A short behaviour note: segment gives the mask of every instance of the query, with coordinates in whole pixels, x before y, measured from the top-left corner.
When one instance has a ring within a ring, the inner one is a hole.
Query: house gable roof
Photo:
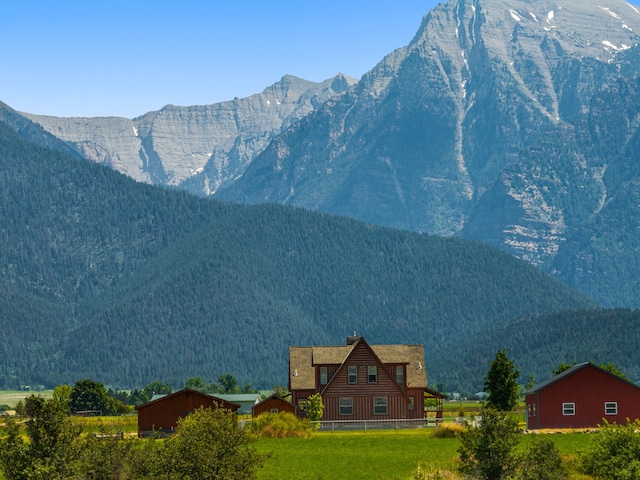
[[[584,362],[586,363],[577,364],[572,367],[549,379],[536,385],[532,388],[523,394],[526,395],[537,393],[573,374],[587,367],[591,367],[600,371],[620,381],[628,384],[640,390],[639,386],[604,369],[590,362]]]
[[[376,363],[379,368],[377,374],[378,376],[382,375],[387,377],[392,385],[396,388],[397,391],[408,399],[408,395],[395,381],[389,374],[385,368],[383,363],[368,343],[362,338],[358,338],[353,344],[350,352],[336,372],[324,388],[320,393],[324,395],[326,391],[330,391],[332,387],[337,381],[340,372],[347,367],[349,358],[355,354],[359,350],[364,349],[368,351],[370,356]]]
[[[289,347],[289,380],[290,390],[315,390],[315,365],[343,365],[352,352],[355,346],[363,341],[370,348],[377,359],[384,365],[393,364],[406,365],[406,377],[407,385],[411,388],[427,388],[426,370],[424,364],[424,345],[369,345],[363,338],[359,338],[353,344],[345,346],[319,346]]]

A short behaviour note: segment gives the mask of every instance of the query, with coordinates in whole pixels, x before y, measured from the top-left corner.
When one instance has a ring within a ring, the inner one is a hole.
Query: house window
[[[377,383],[377,366],[373,365],[375,366],[368,366],[368,383]]]
[[[617,415],[618,413],[618,409],[617,402],[605,402],[605,415]]]
[[[322,385],[326,385],[327,383],[328,372],[327,371],[327,367],[320,367],[320,384]]]
[[[396,366],[396,382],[401,385],[405,384],[404,383],[404,367],[402,366]]]
[[[575,403],[563,403],[563,414],[564,416],[568,416],[575,415]]]
[[[298,403],[298,408],[299,406],[300,411],[306,411],[307,403],[307,399],[300,399]]]
[[[269,411],[273,414],[275,414],[279,413],[279,410],[277,408],[273,408]]]
[[[348,383],[351,384],[356,384],[357,382],[357,366],[349,366],[348,369]]]
[[[353,398],[348,397],[350,398],[340,398],[339,401],[339,411],[340,415],[353,415]]]
[[[379,415],[385,415],[389,412],[388,411],[387,397],[374,397],[374,414]]]
[[[415,407],[415,401],[414,397],[410,397],[409,400],[408,409],[411,411],[413,411]]]

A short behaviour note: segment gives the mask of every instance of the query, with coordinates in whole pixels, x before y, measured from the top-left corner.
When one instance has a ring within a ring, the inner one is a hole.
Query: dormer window
[[[320,367],[320,384],[322,385],[326,385],[328,382],[328,374],[327,367]]]
[[[396,366],[396,373],[395,371],[396,377],[396,382],[400,385],[404,385],[404,367],[400,365],[401,366]]]

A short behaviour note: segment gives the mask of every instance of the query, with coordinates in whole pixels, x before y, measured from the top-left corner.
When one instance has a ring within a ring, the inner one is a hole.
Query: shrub
[[[460,478],[460,477],[453,473],[447,470],[441,470],[437,467],[429,467],[419,466],[412,476],[410,480],[456,480]]]
[[[291,413],[285,412],[278,413],[269,413],[263,414],[253,420],[252,425],[252,431],[255,436],[259,438],[263,437],[278,438],[303,437],[305,438],[310,436],[313,428],[309,420],[301,420]]]
[[[625,425],[610,424],[606,421],[600,426],[600,430],[593,438],[591,448],[582,454],[579,463],[579,469],[584,473],[600,478],[616,480],[628,480],[640,478],[640,433],[640,421],[636,420],[635,422],[629,422]]]
[[[448,424],[446,425],[442,425],[434,430],[432,436],[435,438],[460,438],[465,431],[464,427],[458,424]]]
[[[566,480],[569,474],[563,465],[561,456],[555,444],[552,440],[546,438],[544,439],[535,439],[526,454],[522,455],[518,464],[515,480]]]
[[[461,446],[458,451],[460,462],[460,471],[464,474],[482,480],[500,480],[508,477],[513,472],[516,460],[514,450],[520,441],[517,421],[502,413],[490,408],[486,408],[482,411],[480,424],[476,427],[471,425],[461,436]]]

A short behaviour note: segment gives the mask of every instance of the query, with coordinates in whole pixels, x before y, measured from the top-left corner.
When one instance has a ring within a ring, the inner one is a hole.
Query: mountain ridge
[[[300,108],[290,123],[278,117],[278,128],[254,133],[252,122],[274,93],[211,107],[192,107],[196,110],[226,116],[226,123],[208,123],[201,131],[227,125],[227,135],[215,145],[203,134],[183,143],[177,140],[190,128],[183,107],[172,107],[141,117],[138,134],[128,122],[113,126],[114,151],[78,137],[74,148],[140,180],[169,185],[239,203],[279,202],[394,228],[446,236],[461,236],[492,245],[533,264],[607,307],[640,307],[640,241],[627,232],[637,231],[640,206],[635,202],[640,175],[635,153],[639,144],[640,9],[622,0],[589,0],[578,3],[568,0],[449,0],[428,12],[410,43],[388,54],[356,83],[339,76],[325,84],[321,94],[291,85],[293,78],[284,77],[279,88],[297,91],[289,108]],[[135,160],[126,167],[118,154],[119,141]],[[244,123],[231,119],[236,104],[246,105]],[[181,159],[169,167],[163,163],[168,156]],[[53,122],[48,131],[56,134]]]
[[[519,316],[564,309],[596,307],[596,303],[522,261],[490,247],[464,239],[431,237],[281,205],[234,205],[172,189],[141,184],[109,168],[26,142],[4,123],[0,121],[0,332],[0,386],[54,385],[91,377],[114,387],[131,388],[159,380],[179,386],[192,375],[213,379],[228,372],[263,389],[286,384],[288,345],[341,344],[353,328],[374,343],[424,342],[429,352],[480,332],[491,324]],[[449,372],[432,370],[430,374],[449,382]]]
[[[342,92],[356,81],[342,74],[323,82],[313,82],[287,75],[258,94],[209,105],[179,106],[167,105],[160,110],[146,113],[133,119],[116,117],[70,118],[44,116],[28,113],[22,114],[65,142],[86,158],[109,166],[139,181],[160,185],[180,187],[201,195],[211,195],[222,185],[241,174],[254,155],[275,135],[321,104],[325,99]]]

